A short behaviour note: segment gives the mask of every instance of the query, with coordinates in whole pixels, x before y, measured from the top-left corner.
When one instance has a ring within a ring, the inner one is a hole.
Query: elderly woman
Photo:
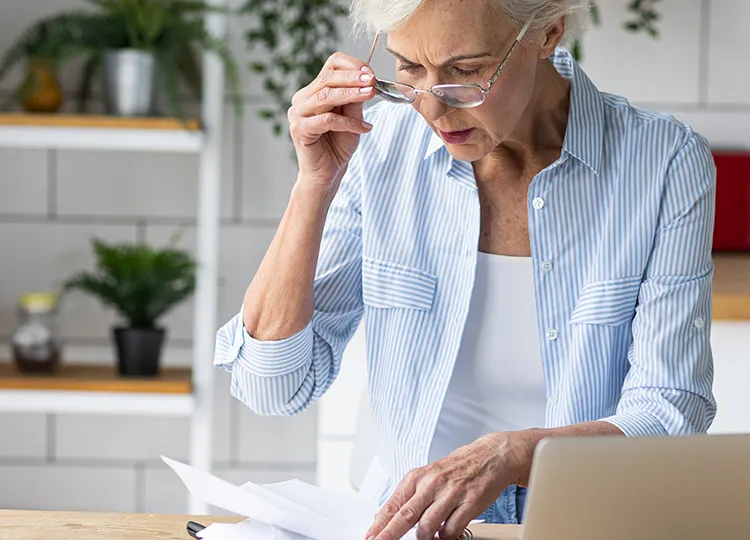
[[[706,140],[674,118],[633,107],[624,98],[600,92],[559,43],[576,37],[590,9],[586,0],[354,0],[354,22],[381,34],[397,65],[397,82],[380,81],[364,61],[340,53],[332,55],[316,80],[296,94],[288,116],[300,171],[277,233],[245,296],[242,312],[218,333],[216,364],[232,371],[232,393],[259,414],[295,415],[324,394],[336,377],[345,347],[363,318],[367,341],[370,400],[377,434],[377,458],[368,480],[382,508],[367,537],[394,540],[418,524],[418,538],[457,538],[473,517],[492,522],[519,523],[535,446],[546,436],[671,435],[706,432],[715,414],[710,346],[712,242],[715,172]],[[379,95],[384,100],[364,112],[363,103]]]

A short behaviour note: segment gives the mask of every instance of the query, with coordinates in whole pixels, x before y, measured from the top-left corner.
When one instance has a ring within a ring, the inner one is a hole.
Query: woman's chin
[[[482,147],[470,143],[468,144],[456,145],[446,144],[446,147],[452,157],[461,161],[472,162],[478,161],[484,157],[490,152],[484,151]]]

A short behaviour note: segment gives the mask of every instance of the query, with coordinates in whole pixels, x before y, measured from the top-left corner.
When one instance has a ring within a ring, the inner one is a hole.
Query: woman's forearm
[[[313,287],[316,268],[326,216],[332,199],[330,190],[319,189],[299,179],[293,189],[288,206],[270,246],[245,294],[244,300],[243,319],[246,329],[253,338],[263,341],[279,340],[290,337],[304,329],[312,318],[314,306]]]
[[[501,436],[508,436],[510,440],[504,443],[508,446],[508,450],[516,455],[518,485],[524,486],[528,485],[530,472],[535,449],[542,439],[550,437],[610,436],[624,436],[623,432],[613,424],[601,421],[590,422],[555,428],[525,430],[516,432],[497,434]]]

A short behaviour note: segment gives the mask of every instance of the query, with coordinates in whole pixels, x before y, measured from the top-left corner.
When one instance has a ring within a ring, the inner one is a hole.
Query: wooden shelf
[[[185,124],[176,118],[158,117],[120,117],[96,115],[36,114],[14,113],[0,114],[0,126],[63,127],[119,129],[166,130],[181,130],[196,131],[200,130],[199,122],[195,119],[188,119]]]
[[[713,285],[713,319],[723,321],[750,321],[750,254],[714,254],[715,271]]]
[[[203,149],[204,137],[200,122],[195,119],[188,120],[183,124],[179,119],[159,117],[122,117],[91,115],[68,115],[60,114],[42,115],[18,113],[0,114],[0,147],[146,151],[177,152],[195,153]]]
[[[187,368],[177,368],[163,369],[161,374],[156,377],[142,378],[121,377],[116,372],[115,367],[109,366],[61,365],[56,374],[31,374],[19,373],[12,364],[0,364],[0,390],[43,390],[101,392],[151,393],[168,394],[188,394],[192,393],[191,370]]]

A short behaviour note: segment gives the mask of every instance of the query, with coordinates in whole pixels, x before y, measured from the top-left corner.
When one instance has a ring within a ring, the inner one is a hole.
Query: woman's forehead
[[[400,27],[388,32],[387,43],[389,48],[406,50],[415,47],[424,47],[429,43],[433,51],[439,49],[440,53],[447,56],[473,53],[480,49],[489,50],[494,54],[513,37],[514,30],[507,18],[492,4],[492,0],[425,0],[418,10]]]

